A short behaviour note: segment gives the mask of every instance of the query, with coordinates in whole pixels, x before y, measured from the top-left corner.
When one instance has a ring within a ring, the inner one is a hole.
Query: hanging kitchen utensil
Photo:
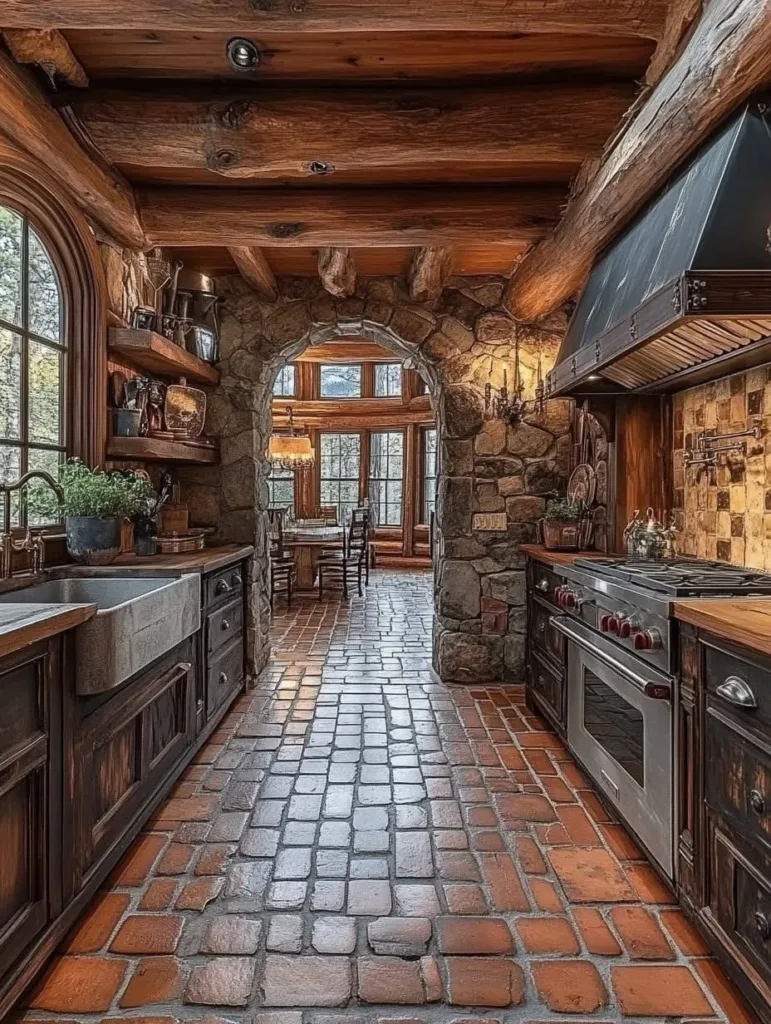
[[[594,468],[587,463],[582,463],[575,468],[568,481],[567,496],[573,503],[582,503],[588,507],[592,505],[595,499],[597,482]]]
[[[155,248],[145,260],[147,271],[147,279],[154,293],[155,329],[158,333],[163,333],[163,315],[159,308],[158,296],[171,279],[172,272],[171,263],[163,258],[163,252],[161,248]]]
[[[184,265],[182,261],[176,261],[173,265],[170,278],[169,287],[167,287],[164,299],[164,312],[168,314],[176,315],[176,302],[179,276]]]

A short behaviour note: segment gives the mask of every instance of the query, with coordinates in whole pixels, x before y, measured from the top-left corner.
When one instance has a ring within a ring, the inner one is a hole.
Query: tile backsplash
[[[673,466],[675,519],[679,553],[771,571],[771,364],[757,368],[684,391],[675,396],[673,412]],[[724,434],[751,428],[758,423],[764,432],[760,440],[746,438],[746,453],[720,453],[716,468],[684,467],[683,451],[695,447],[698,433]]]

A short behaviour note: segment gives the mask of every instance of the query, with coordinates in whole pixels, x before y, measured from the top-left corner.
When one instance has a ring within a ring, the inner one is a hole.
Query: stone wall
[[[220,283],[225,302],[222,325],[221,384],[210,396],[207,431],[220,439],[221,465],[184,472],[186,494],[196,523],[216,525],[219,539],[254,543],[257,550],[252,581],[254,608],[249,625],[251,658],[257,668],[266,661],[269,612],[266,579],[267,446],[271,428],[271,388],[278,369],[308,346],[344,336],[364,337],[391,349],[400,359],[409,357],[428,383],[435,407],[441,450],[437,508],[435,667],[445,681],[522,680],[525,620],[524,564],[518,545],[533,540],[549,491],[564,488],[570,456],[570,402],[550,401],[546,411],[515,427],[484,419],[484,388],[488,381],[500,387],[505,369],[512,383],[514,343],[518,337],[527,395],[532,393],[539,354],[544,374],[552,366],[566,325],[561,316],[537,325],[516,324],[500,307],[503,278],[453,279],[436,304],[413,304],[400,280],[366,279],[355,297],[339,300],[326,293],[316,279],[284,278],[280,283],[280,297],[274,305],[264,301],[235,276]],[[491,513],[505,513],[505,529],[487,532],[476,516]]]
[[[678,394],[674,399],[673,467],[675,520],[679,553],[771,571],[771,413],[771,364],[709,383]],[[761,424],[763,435],[760,440],[746,439],[746,454],[728,453],[721,455],[715,470],[683,466],[683,451],[694,447],[697,435],[702,431],[717,434],[746,430],[757,423]]]

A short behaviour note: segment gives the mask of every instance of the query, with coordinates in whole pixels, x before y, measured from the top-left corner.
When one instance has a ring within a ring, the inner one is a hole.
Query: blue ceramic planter
[[[117,518],[103,519],[95,517],[67,517],[65,521],[67,550],[71,557],[81,563],[88,565],[106,565],[112,563],[120,552],[121,542],[121,520]]]

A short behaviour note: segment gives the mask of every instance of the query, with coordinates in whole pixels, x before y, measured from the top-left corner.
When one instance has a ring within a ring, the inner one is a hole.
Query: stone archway
[[[338,299],[323,291],[317,279],[283,279],[277,302],[266,302],[236,277],[224,281],[220,387],[210,396],[207,430],[220,441],[221,465],[185,473],[186,490],[196,521],[216,523],[219,540],[254,543],[255,551],[249,631],[250,655],[255,669],[264,666],[268,656],[267,634],[270,614],[267,591],[267,449],[271,426],[271,385],[280,367],[310,345],[345,336],[364,336],[411,360],[429,384],[435,407],[441,455],[438,481],[434,659],[435,670],[447,681],[522,680],[524,653],[525,605],[524,564],[518,545],[533,538],[548,493],[563,483],[569,463],[570,402],[552,400],[543,414],[532,415],[515,428],[484,417],[484,385],[501,385],[505,368],[511,381],[514,344],[518,338],[525,382],[531,385],[539,353],[546,373],[552,364],[566,324],[561,317],[536,325],[517,324],[500,308],[503,278],[453,279],[437,303],[412,303],[400,280],[365,279],[355,297]],[[482,517],[497,512],[500,521],[492,525]]]

